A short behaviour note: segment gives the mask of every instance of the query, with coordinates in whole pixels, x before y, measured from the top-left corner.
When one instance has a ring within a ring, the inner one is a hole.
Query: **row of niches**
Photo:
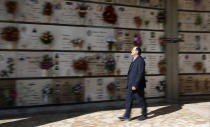
[[[127,81],[126,77],[114,77],[116,78],[110,77],[112,78],[84,78],[62,79],[55,79],[33,80],[8,80],[0,81],[0,107],[26,106],[44,105],[51,104],[55,104],[76,103],[101,101],[114,100],[118,100],[125,99],[127,88]],[[164,76],[146,76],[147,86],[145,92],[145,97],[163,97],[165,94],[165,89],[166,85]]]
[[[180,91],[180,95],[188,95],[205,94],[210,94],[210,75],[183,75],[179,76]]]
[[[102,2],[111,3],[125,5],[131,5],[145,7],[161,8],[164,8],[165,1],[163,0],[87,0],[89,1],[98,2]]]
[[[132,60],[130,53],[102,53],[68,52],[5,52],[1,51],[0,54],[0,78],[6,78],[37,77],[42,77],[77,76],[102,76],[127,75],[130,64]],[[142,56],[145,60],[146,66],[146,74],[165,74],[166,70],[166,63],[164,54],[158,53],[160,54],[142,54]]]
[[[179,34],[180,38],[184,41],[180,42],[179,43],[179,51],[182,52],[210,52],[210,43],[209,45],[210,39],[210,33],[188,33],[180,32]]]
[[[179,9],[191,10],[206,11],[210,11],[210,1],[208,0],[178,0],[178,5]]]
[[[150,51],[151,52],[164,52],[166,48],[166,44],[163,39],[164,32],[148,31],[133,30],[121,29],[113,29],[97,28],[79,27],[61,26],[43,25],[21,24],[0,23],[0,29],[1,33],[0,40],[0,49],[26,49],[31,50],[29,49],[36,50],[68,50],[103,51],[130,51],[134,45],[141,47],[144,52]]]
[[[210,54],[179,54],[179,73],[209,73],[210,71]]]
[[[184,31],[209,31],[210,29],[210,14],[206,12],[179,12],[178,20],[179,24],[178,23],[179,29],[179,30]]]
[[[46,23],[60,24],[83,25],[99,26],[112,27],[134,28],[149,29],[163,29],[165,21],[165,13],[163,10],[151,9],[138,8],[132,7],[116,6],[100,4],[89,3],[70,1],[61,0],[59,5],[48,0],[43,0],[38,2],[34,1],[19,0],[14,3],[10,5],[5,6],[5,0],[0,0],[0,20],[7,21],[19,21],[23,22]]]

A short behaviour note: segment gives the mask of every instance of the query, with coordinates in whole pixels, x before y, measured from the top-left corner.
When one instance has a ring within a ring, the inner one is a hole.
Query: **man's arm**
[[[132,85],[132,90],[136,90],[136,88],[137,88],[142,77],[144,72],[144,61],[141,59],[135,66],[135,71],[136,79],[133,80],[135,80],[133,86]]]

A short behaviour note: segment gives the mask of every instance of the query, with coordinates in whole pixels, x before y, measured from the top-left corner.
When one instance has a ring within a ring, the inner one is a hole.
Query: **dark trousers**
[[[145,115],[146,117],[147,113],[147,108],[144,96],[144,89],[140,91],[133,91],[129,90],[127,91],[126,100],[126,111],[124,116],[126,117],[130,117],[131,109],[132,109],[132,105],[134,97],[134,95],[139,104],[142,110],[142,115]]]

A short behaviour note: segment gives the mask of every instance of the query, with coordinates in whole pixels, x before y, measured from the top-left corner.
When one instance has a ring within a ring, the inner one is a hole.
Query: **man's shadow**
[[[164,107],[160,108],[159,108],[150,112],[147,113],[147,119],[149,119],[159,116],[172,113],[173,112],[177,111],[181,109],[182,109],[183,104],[169,104],[165,105],[161,105]],[[137,119],[141,116],[137,116],[131,119],[132,120]],[[150,105],[149,107],[151,107]]]

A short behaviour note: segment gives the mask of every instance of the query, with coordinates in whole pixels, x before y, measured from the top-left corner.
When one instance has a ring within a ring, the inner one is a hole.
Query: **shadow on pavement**
[[[94,108],[94,107],[86,109],[82,109],[75,111],[70,110],[66,111],[62,111],[56,112],[58,111],[41,113],[36,113],[28,115],[10,116],[5,117],[1,116],[0,119],[1,122],[0,127],[35,127],[43,125],[52,123],[53,122],[61,121],[67,119],[73,118],[79,116],[88,114],[101,111],[106,111],[124,109],[124,106],[118,107],[111,106],[107,107],[99,108]],[[184,104],[188,103],[190,102],[186,102],[184,103],[170,104],[166,103],[156,104],[149,104],[148,107],[164,106],[162,107],[157,109],[150,112],[148,112],[148,119],[151,119],[158,116],[175,112],[181,109]],[[133,120],[138,118],[139,117],[135,117],[131,119]],[[19,119],[21,120],[16,120],[12,121],[11,119]],[[136,107],[138,107],[138,105],[133,106]],[[22,118],[26,118],[25,119],[21,119]],[[8,122],[6,121],[9,120]]]

